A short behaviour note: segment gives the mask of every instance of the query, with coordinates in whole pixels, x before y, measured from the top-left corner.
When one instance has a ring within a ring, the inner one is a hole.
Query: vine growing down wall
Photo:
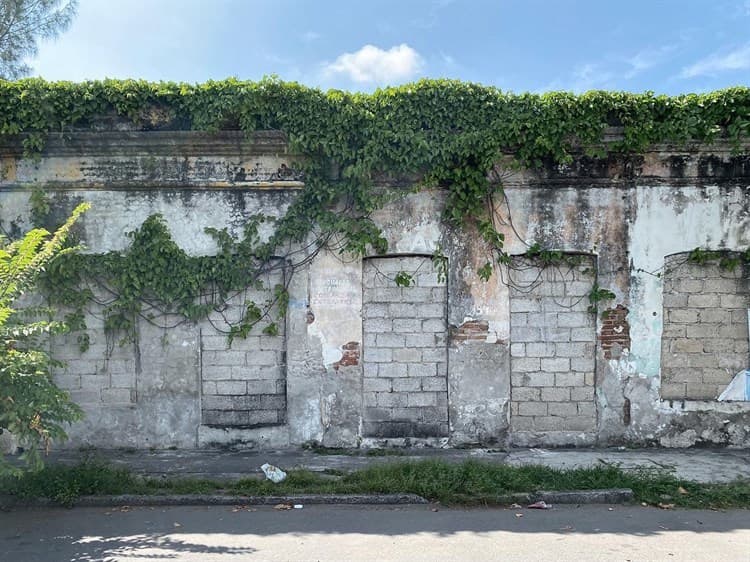
[[[725,137],[740,151],[750,126],[750,88],[733,88],[707,94],[670,96],[594,91],[579,95],[561,92],[515,95],[490,87],[449,80],[428,80],[366,94],[318,90],[269,78],[254,83],[230,79],[197,85],[113,80],[73,83],[30,79],[14,82],[0,81],[0,135],[20,135],[28,157],[38,156],[48,135],[98,127],[104,119],[127,120],[135,129],[256,130],[283,130],[293,151],[301,155],[305,187],[276,224],[269,240],[261,240],[257,232],[263,216],[249,218],[242,237],[234,240],[226,230],[210,230],[220,249],[215,256],[189,257],[174,243],[162,218],[153,216],[131,234],[132,242],[128,250],[97,256],[67,254],[48,269],[46,281],[52,301],[72,311],[66,319],[72,328],[83,328],[84,306],[104,293],[106,329],[133,338],[138,316],[154,323],[173,314],[192,321],[203,317],[248,285],[261,285],[269,272],[285,267],[285,280],[324,248],[353,256],[387,252],[387,242],[369,215],[392,197],[392,192],[377,188],[376,178],[393,175],[419,178],[416,187],[431,186],[445,190],[444,222],[450,229],[472,224],[492,251],[478,273],[482,279],[489,280],[498,265],[511,263],[493,211],[502,194],[500,161],[510,168],[536,168],[545,162],[570,163],[577,152],[600,158],[609,153],[637,153],[656,143],[710,142]],[[288,281],[270,288],[268,302],[246,302],[244,316],[229,329],[229,338],[246,336],[262,319],[268,334],[278,330],[277,320],[267,317],[272,306],[284,313]],[[590,298],[593,307],[613,294],[598,286]],[[45,197],[37,195],[32,199],[36,216],[45,216]],[[618,141],[604,142],[604,131],[617,126],[623,133]],[[553,252],[530,245],[541,258],[553,260]],[[397,284],[410,284],[408,272],[395,278]],[[84,331],[79,342],[86,347]]]

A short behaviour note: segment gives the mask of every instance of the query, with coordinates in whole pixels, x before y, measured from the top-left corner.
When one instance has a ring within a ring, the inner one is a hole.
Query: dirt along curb
[[[406,494],[310,494],[258,496],[224,495],[220,494],[206,495],[116,495],[82,496],[74,500],[69,507],[100,507],[141,506],[151,507],[160,506],[256,505],[277,505],[281,504],[298,505],[388,505],[429,504],[428,500],[418,495],[405,493]],[[491,498],[493,504],[524,504],[542,501],[548,504],[607,504],[626,503],[633,500],[632,489],[615,489],[563,491],[545,491],[504,495]],[[24,499],[11,496],[0,496],[0,509],[24,508],[60,507],[59,503],[47,498],[38,498]]]

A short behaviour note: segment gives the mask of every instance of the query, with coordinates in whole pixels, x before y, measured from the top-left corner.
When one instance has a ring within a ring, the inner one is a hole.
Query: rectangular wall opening
[[[417,438],[439,437],[448,436],[447,365],[447,289],[445,280],[439,278],[431,257],[377,257],[366,260],[363,265],[364,399],[364,435],[369,437],[390,438],[412,437]],[[409,287],[399,287],[395,280],[400,271],[410,274],[413,282]]]

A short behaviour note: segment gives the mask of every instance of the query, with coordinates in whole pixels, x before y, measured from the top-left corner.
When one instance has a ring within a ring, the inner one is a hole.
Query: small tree
[[[18,298],[34,289],[36,279],[47,263],[56,256],[75,249],[64,249],[64,244],[72,226],[88,208],[88,204],[80,204],[67,221],[53,235],[43,229],[35,229],[27,233],[22,239],[12,242],[0,235],[0,431],[9,430],[25,449],[22,457],[31,468],[39,468],[42,464],[40,448],[48,449],[52,441],[67,438],[62,424],[79,420],[83,416],[80,408],[71,402],[68,393],[59,389],[53,382],[51,370],[55,363],[45,349],[49,334],[65,332],[66,328],[62,323],[44,319],[44,309],[32,306],[16,309]],[[0,456],[0,471],[16,471]]]
[[[24,58],[36,56],[38,50],[37,41],[41,38],[55,38],[69,26],[76,12],[78,0],[0,0],[0,78],[15,79],[28,74],[31,69],[24,62]]]

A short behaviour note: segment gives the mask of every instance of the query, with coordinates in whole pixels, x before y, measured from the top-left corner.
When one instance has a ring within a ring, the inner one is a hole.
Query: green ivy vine
[[[687,257],[687,262],[700,265],[704,265],[710,262],[717,262],[721,269],[729,271],[733,271],[739,266],[743,264],[750,264],[750,247],[744,250],[739,252],[710,250],[698,247],[690,251]]]
[[[181,83],[109,80],[74,83],[27,79],[14,82],[0,81],[0,136],[20,135],[28,156],[40,155],[48,135],[99,128],[114,120],[125,120],[138,130],[166,129],[221,130],[279,130],[285,132],[292,150],[303,156],[304,188],[275,226],[271,239],[261,242],[257,234],[261,216],[248,220],[243,237],[234,240],[225,230],[210,230],[220,249],[216,256],[189,257],[174,243],[161,217],[153,216],[131,235],[130,249],[98,256],[68,254],[50,266],[46,282],[50,298],[70,309],[69,323],[82,328],[85,304],[100,297],[88,284],[97,279],[112,295],[103,302],[107,329],[133,337],[137,317],[176,314],[189,321],[204,317],[244,286],[263,283],[264,276],[282,263],[292,272],[324,248],[355,255],[387,252],[387,243],[370,215],[394,194],[376,188],[377,177],[417,177],[418,186],[442,187],[446,196],[444,219],[451,228],[473,225],[492,252],[478,273],[486,281],[497,264],[510,264],[503,235],[494,223],[495,198],[503,196],[497,162],[512,168],[535,168],[547,163],[569,164],[577,152],[600,158],[609,152],[637,153],[656,143],[708,142],[726,137],[739,152],[750,130],[750,88],[736,87],[711,93],[673,96],[594,91],[579,95],[561,92],[515,95],[491,87],[450,80],[428,80],[367,94],[317,90],[271,78],[254,83],[232,79],[195,85]],[[229,338],[246,336],[263,319],[266,331],[272,334],[279,326],[268,317],[269,307],[287,300],[286,286],[273,287],[268,303],[246,302],[244,316],[230,329]],[[32,196],[32,206],[40,217],[49,211],[43,195]],[[542,261],[561,259],[553,252],[532,246],[529,251]],[[604,134],[612,126],[622,132],[619,140],[605,143]],[[592,297],[592,305],[610,295],[603,289]],[[404,271],[396,283],[406,286],[412,282]],[[303,246],[302,258],[291,248]]]

